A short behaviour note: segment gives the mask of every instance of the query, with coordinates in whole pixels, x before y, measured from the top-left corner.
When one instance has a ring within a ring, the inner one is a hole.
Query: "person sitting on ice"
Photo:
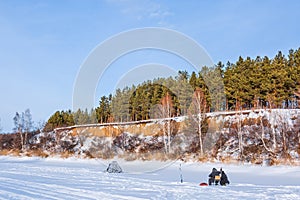
[[[230,183],[227,176],[223,170],[222,169],[221,167],[220,172],[221,172],[220,185],[225,186],[228,184],[230,184]]]
[[[208,179],[209,185],[215,184],[216,185],[218,185],[218,184],[220,180],[220,172],[215,168],[213,168],[211,173],[209,175],[209,181]]]

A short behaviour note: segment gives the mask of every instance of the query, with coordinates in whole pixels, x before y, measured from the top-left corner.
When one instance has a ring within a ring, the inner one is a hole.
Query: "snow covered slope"
[[[17,155],[40,156],[44,157],[58,155],[63,157],[76,156],[80,157],[110,159],[118,157],[128,160],[159,160],[163,161],[167,159],[177,160],[179,158],[188,161],[203,161],[240,162],[257,164],[280,165],[300,165],[300,109],[277,109],[269,110],[262,109],[258,110],[246,110],[235,112],[223,112],[207,113],[208,117],[202,125],[201,134],[199,134],[199,123],[188,117],[181,117],[118,123],[80,125],[69,127],[58,128],[51,132],[33,133],[28,139],[25,146],[26,151],[21,152],[20,134],[0,134],[0,155]]]
[[[245,165],[204,164],[196,163],[182,163],[182,170],[184,182],[180,183],[179,162],[165,163],[152,161],[146,162],[138,161],[128,162],[120,160],[118,162],[126,173],[118,174],[109,174],[104,172],[109,161],[81,159],[39,158],[22,158],[1,156],[0,159],[0,199],[115,199],[240,199],[300,199],[300,167],[268,167]],[[219,186],[201,187],[197,185],[201,182],[207,181],[207,176],[212,167],[220,168],[221,166],[225,170],[231,182],[229,186],[223,187]],[[150,172],[144,172],[148,169],[161,169]]]

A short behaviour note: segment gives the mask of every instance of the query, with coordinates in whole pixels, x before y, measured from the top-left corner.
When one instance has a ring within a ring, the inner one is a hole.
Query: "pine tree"
[[[82,111],[80,108],[75,112],[74,111],[73,116],[75,124],[79,125],[82,124],[80,120],[80,116],[82,115]]]
[[[97,114],[95,109],[91,109],[90,113],[89,114],[89,122],[90,124],[94,124],[98,123],[97,118]]]
[[[191,97],[193,93],[193,89],[191,85],[189,83],[189,76],[187,72],[185,71],[180,71],[179,70],[177,78],[176,76],[174,82],[173,86],[168,87],[171,88],[171,91],[174,91],[176,96],[177,96],[178,102],[178,108],[180,111],[179,115],[187,115],[189,106],[191,102]]]
[[[199,78],[199,85],[202,89],[210,106],[210,110],[213,111],[225,110],[225,102],[226,100],[224,90],[224,85],[222,75],[223,77],[223,72],[222,67],[223,69],[223,65],[220,61],[217,66],[211,68],[205,67],[203,67],[200,73]]]
[[[263,75],[261,72],[263,59],[260,59],[262,58],[258,56],[255,60],[256,61],[252,61],[251,65],[249,67],[249,72],[248,81],[250,86],[249,95],[251,97],[249,100],[249,107],[252,108],[252,107],[257,109],[261,107],[262,97],[262,89]]]
[[[246,61],[241,57],[239,57],[239,60],[234,64],[228,63],[224,75],[225,93],[227,97],[227,106],[230,109],[234,108],[235,110],[239,110],[243,108],[243,107],[247,107],[247,103],[251,100],[249,98],[249,94],[250,86],[248,80],[248,72],[247,68],[251,62],[249,57],[248,59],[247,57]]]
[[[111,110],[115,121],[118,122],[122,122],[122,113],[121,109],[122,105],[122,101],[121,103],[123,96],[121,90],[122,89],[117,89],[114,96],[112,98]]]
[[[287,76],[287,72],[285,67],[286,61],[286,60],[281,52],[279,51],[278,53],[272,61],[269,67],[267,76],[269,80],[267,90],[268,90],[267,94],[267,98],[269,105],[270,108],[277,108],[282,106],[283,101],[287,98],[287,94],[285,94],[285,90],[284,85],[286,81]]]
[[[97,109],[96,107],[97,118],[99,123],[105,123],[109,122],[109,120],[111,116],[111,112],[110,99],[113,97],[109,96],[111,97],[102,96],[99,103],[99,107]]]
[[[189,83],[192,87],[194,91],[195,90],[197,86],[197,76],[195,72],[192,72],[191,76],[189,80]]]
[[[50,117],[46,123],[43,131],[48,132],[53,131],[55,128],[62,127],[72,126],[76,124],[75,123],[73,115],[71,111],[72,110],[67,110],[69,111],[57,111],[51,116]]]
[[[299,77],[300,71],[300,47],[298,50],[294,51],[295,50],[291,50],[289,51],[288,62],[288,73],[290,81],[289,83],[290,85],[290,89],[289,93],[291,93],[291,106],[292,108],[299,107],[300,103],[300,75]]]
[[[74,122],[76,123],[74,124],[81,125],[91,123],[90,120],[90,116],[88,115],[90,115],[87,109],[86,108],[83,112],[81,109],[78,109],[76,112],[72,113]]]

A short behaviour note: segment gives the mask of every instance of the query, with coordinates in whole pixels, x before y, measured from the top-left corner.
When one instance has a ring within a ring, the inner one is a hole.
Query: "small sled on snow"
[[[198,185],[200,186],[208,186],[208,184],[204,182],[203,182]]]

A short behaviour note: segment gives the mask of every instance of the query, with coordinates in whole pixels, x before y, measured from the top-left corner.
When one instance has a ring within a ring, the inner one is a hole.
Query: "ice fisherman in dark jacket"
[[[209,175],[209,185],[216,184],[214,185],[218,185],[218,184],[220,180],[220,172],[215,168],[213,168],[211,173]]]
[[[223,170],[222,171],[222,167],[220,171],[221,171],[221,174],[220,185],[225,186],[225,185],[230,184],[230,183],[227,176]]]

